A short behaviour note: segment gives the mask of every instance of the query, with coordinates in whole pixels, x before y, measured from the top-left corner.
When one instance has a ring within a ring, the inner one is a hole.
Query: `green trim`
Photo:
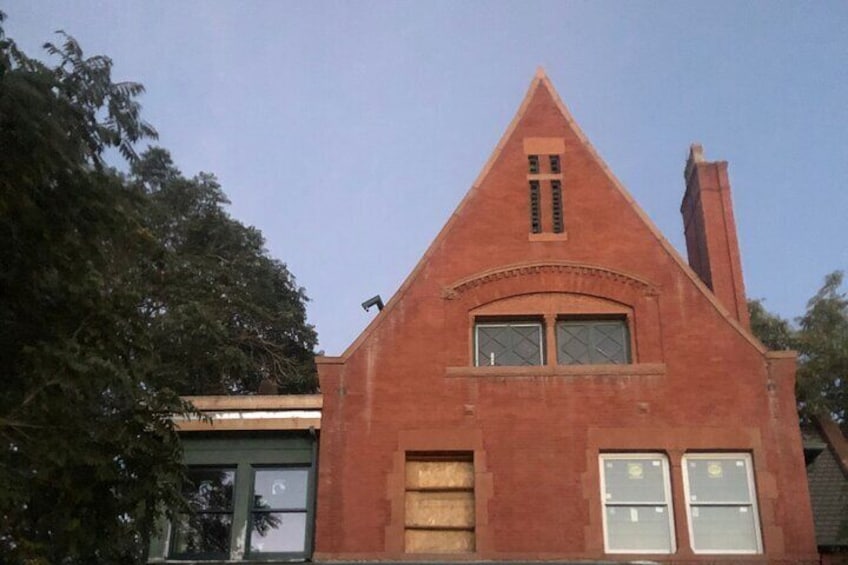
[[[185,556],[169,554],[174,533],[168,521],[162,518],[158,532],[151,540],[148,563],[180,563],[195,562],[202,563],[229,562],[233,550],[241,545],[243,554],[240,562],[267,563],[310,560],[313,549],[317,438],[308,432],[267,432],[261,433],[219,432],[213,434],[193,435],[182,439],[184,462],[187,466],[231,467],[236,470],[230,543],[230,554],[224,558],[217,556],[203,559],[199,556]],[[306,533],[303,552],[251,554],[249,542],[251,530],[254,467],[297,467],[307,469]]]

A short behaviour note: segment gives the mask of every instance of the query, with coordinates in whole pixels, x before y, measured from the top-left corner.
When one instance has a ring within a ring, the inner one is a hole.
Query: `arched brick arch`
[[[531,262],[508,265],[478,273],[455,282],[444,288],[442,295],[459,311],[468,312],[483,305],[510,297],[541,293],[565,293],[591,296],[627,305],[633,311],[633,328],[637,357],[641,363],[663,362],[659,308],[659,290],[657,286],[636,276],[599,266],[560,261],[556,262]],[[559,312],[565,316],[569,312]]]

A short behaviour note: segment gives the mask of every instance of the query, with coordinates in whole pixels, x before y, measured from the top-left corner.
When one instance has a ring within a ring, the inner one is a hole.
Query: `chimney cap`
[[[689,160],[698,163],[705,161],[703,148],[701,144],[696,142],[690,145],[690,151]]]
[[[690,145],[689,154],[686,165],[684,169],[684,178],[688,186],[691,174],[696,164],[705,162],[704,152],[701,144],[696,142]]]

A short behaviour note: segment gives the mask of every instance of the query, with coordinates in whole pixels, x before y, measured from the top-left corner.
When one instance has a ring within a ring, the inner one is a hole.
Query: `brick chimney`
[[[750,324],[741,266],[741,262],[731,198],[731,191],[728,178],[726,161],[712,162],[705,161],[701,144],[692,144],[684,173],[686,191],[681,205],[689,264],[702,280],[713,292],[718,299],[744,327],[749,328]]]

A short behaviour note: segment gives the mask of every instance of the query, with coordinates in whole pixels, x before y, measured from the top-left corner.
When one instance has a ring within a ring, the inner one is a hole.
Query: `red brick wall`
[[[815,544],[800,440],[794,408],[794,359],[766,356],[757,342],[731,317],[634,206],[559,107],[544,78],[537,78],[520,114],[494,158],[403,287],[343,357],[318,360],[324,398],[316,534],[316,559],[403,559],[403,464],[405,451],[457,450],[474,452],[477,478],[477,559],[625,559],[629,556],[604,556],[598,457],[601,450],[665,452],[670,460],[677,554],[650,559],[697,560],[690,550],[679,459],[688,450],[739,450],[753,454],[765,558],[773,561],[815,558]],[[543,315],[568,304],[589,304],[594,301],[627,313],[632,335],[634,364],[617,367],[473,368],[472,326],[475,312],[517,303],[524,314]],[[559,138],[564,149],[562,156],[565,235],[530,236],[525,139]]]

